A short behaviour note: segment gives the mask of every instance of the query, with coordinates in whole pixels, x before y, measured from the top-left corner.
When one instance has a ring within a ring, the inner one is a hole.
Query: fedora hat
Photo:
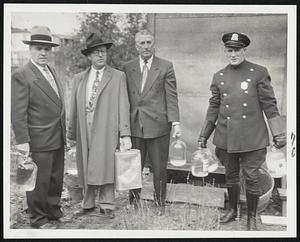
[[[87,55],[96,47],[105,45],[107,48],[108,49],[114,44],[111,42],[106,42],[101,39],[97,34],[93,33],[91,33],[86,40],[86,49],[81,50],[82,54]]]
[[[38,44],[46,44],[55,47],[55,46],[59,46],[59,44],[52,42],[52,36],[49,28],[44,26],[34,26],[31,31],[30,35],[30,40],[23,40],[22,42],[29,45]]]

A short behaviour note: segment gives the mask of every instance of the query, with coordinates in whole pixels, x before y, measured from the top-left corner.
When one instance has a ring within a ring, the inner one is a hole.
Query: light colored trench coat
[[[86,86],[89,74],[90,68],[78,74],[74,78],[73,87],[71,97],[71,106],[68,133],[68,138],[77,141],[76,145],[77,151],[76,156],[79,181],[83,188],[86,189],[87,185],[100,185],[114,183],[114,154],[118,144],[120,136],[130,136],[129,105],[126,83],[126,78],[124,73],[106,65],[98,90],[96,100],[96,105],[94,114],[94,118],[91,130],[91,143],[88,149],[87,130],[87,123],[85,114],[86,100]]]

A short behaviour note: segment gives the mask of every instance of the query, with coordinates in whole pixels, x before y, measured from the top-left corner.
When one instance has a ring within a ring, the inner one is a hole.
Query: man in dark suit
[[[135,39],[137,49],[139,53],[139,57],[125,64],[123,69],[127,77],[128,94],[130,103],[130,122],[133,148],[138,148],[141,152],[142,167],[144,167],[145,158],[147,153],[152,164],[155,195],[154,196],[156,203],[159,207],[159,215],[163,214],[165,205],[167,172],[166,168],[168,160],[170,133],[173,125],[173,137],[180,137],[181,133],[180,128],[178,102],[176,86],[176,79],[172,63],[166,60],[159,58],[154,55],[154,36],[149,30],[142,30],[136,34]],[[131,190],[129,195],[130,203],[138,207],[140,193],[140,189]]]
[[[63,181],[64,159],[65,129],[65,112],[63,92],[63,88],[53,68],[48,65],[52,47],[59,45],[52,42],[51,34],[48,27],[40,26],[36,26],[32,28],[30,40],[24,40],[23,42],[28,45],[31,57],[30,61],[24,66],[18,69],[12,74],[11,85],[11,121],[16,140],[16,149],[28,157],[30,152],[33,160],[36,164],[38,168],[35,190],[26,193],[29,211],[31,214],[31,226],[35,228],[46,228],[51,227],[50,220],[60,220],[63,215],[59,205],[61,196]],[[17,165],[23,166],[23,161]]]
[[[223,35],[223,40],[225,47],[225,54],[229,62],[225,68],[215,73],[210,88],[212,95],[210,99],[205,122],[202,128],[198,142],[201,147],[205,148],[207,140],[216,127],[213,142],[216,147],[216,154],[225,168],[225,173],[228,190],[230,210],[220,220],[221,223],[226,223],[236,218],[240,187],[240,166],[245,178],[248,213],[247,230],[256,230],[256,212],[259,197],[261,193],[258,181],[259,177],[259,168],[265,160],[266,152],[266,148],[269,144],[269,136],[263,113],[266,115],[273,138],[275,148],[281,148],[286,145],[285,126],[285,117],[280,115],[278,110],[277,103],[271,83],[270,75],[265,67],[250,62],[245,59],[246,48],[250,43],[250,39],[244,34],[234,32]]]

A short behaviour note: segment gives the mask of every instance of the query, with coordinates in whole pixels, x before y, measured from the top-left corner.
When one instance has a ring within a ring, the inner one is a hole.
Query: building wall
[[[267,67],[271,76],[274,89],[277,98],[280,111],[286,115],[286,52],[287,30],[287,15],[246,15],[182,14],[153,14],[149,16],[149,27],[154,31],[156,42],[156,55],[170,60],[173,62],[177,79],[179,98],[180,113],[183,132],[183,140],[186,141],[188,148],[188,157],[196,148],[198,135],[204,120],[210,94],[209,87],[214,73],[220,69],[227,65],[223,50],[223,45],[221,38],[224,33],[235,31],[246,33],[251,38],[251,43],[247,50],[247,59],[251,61]]]

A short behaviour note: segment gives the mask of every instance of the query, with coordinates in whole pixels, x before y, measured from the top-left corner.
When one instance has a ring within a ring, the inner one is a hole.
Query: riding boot
[[[226,189],[228,190],[229,206],[229,210],[225,215],[220,218],[220,223],[227,223],[235,219],[236,219],[237,215],[238,204],[240,192],[240,188],[239,184],[232,184]]]
[[[257,230],[256,224],[257,208],[258,204],[259,196],[254,194],[248,193],[246,193],[247,205],[248,213],[247,226],[247,230],[248,230],[252,231]]]

